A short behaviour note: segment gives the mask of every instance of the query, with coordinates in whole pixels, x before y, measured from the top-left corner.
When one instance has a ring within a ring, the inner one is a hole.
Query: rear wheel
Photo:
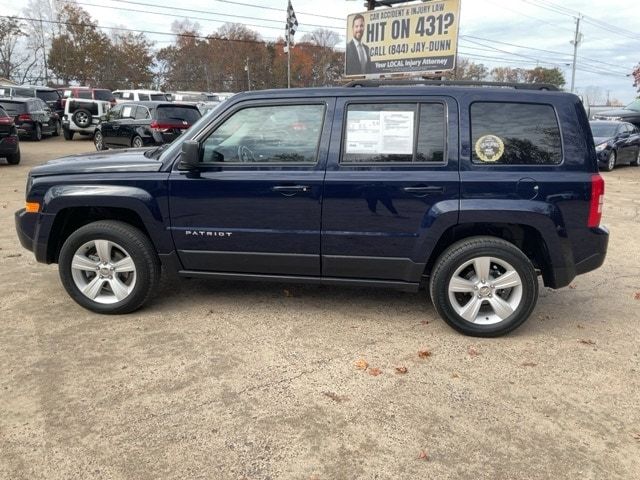
[[[110,314],[121,314],[131,312],[141,307],[156,291],[160,275],[160,264],[154,248],[147,236],[133,226],[117,221],[99,221],[87,225],[75,231],[63,244],[59,258],[59,272],[63,285],[71,297],[82,306],[97,313]]]
[[[538,298],[538,285],[536,272],[530,260],[514,245],[494,237],[473,237],[456,242],[440,256],[433,269],[430,284],[431,298],[438,313],[453,328],[467,335],[486,337],[493,337],[505,334],[515,329],[527,320],[534,308]]]
[[[60,136],[62,129],[61,123],[60,120],[57,120],[55,126],[55,128],[52,134],[54,136]]]
[[[16,165],[20,163],[21,157],[20,150],[18,149],[15,153],[7,156],[7,162],[12,165]]]
[[[31,135],[31,139],[34,141],[38,141],[42,140],[42,128],[40,124],[36,123],[34,127],[34,129]]]
[[[74,136],[74,132],[70,130],[67,128],[63,128],[63,135],[66,141],[67,140],[72,140]]]

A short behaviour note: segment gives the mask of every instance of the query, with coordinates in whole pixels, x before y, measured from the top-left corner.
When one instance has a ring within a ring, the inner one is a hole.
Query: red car
[[[116,100],[111,91],[107,89],[84,87],[69,87],[62,89],[63,103],[63,108],[67,98],[75,98],[86,99],[101,100],[110,102],[111,106],[115,106]]]

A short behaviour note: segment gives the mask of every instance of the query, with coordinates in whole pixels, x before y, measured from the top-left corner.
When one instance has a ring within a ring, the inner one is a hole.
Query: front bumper
[[[22,246],[26,249],[33,252],[37,261],[43,263],[49,263],[47,256],[48,236],[55,219],[55,215],[40,213],[29,213],[23,208],[14,213],[17,236]]]

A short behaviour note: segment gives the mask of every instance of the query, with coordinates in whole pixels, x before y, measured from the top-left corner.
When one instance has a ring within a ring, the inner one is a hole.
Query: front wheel
[[[636,154],[635,159],[631,162],[631,166],[640,166],[640,148],[639,148]]]
[[[57,120],[55,126],[52,136],[60,136],[62,129],[61,123],[60,120]]]
[[[132,139],[131,146],[134,148],[139,148],[144,147],[144,144],[142,139],[140,136],[136,136]]]
[[[106,150],[106,146],[105,148],[104,143],[103,137],[100,131],[96,130],[94,134],[94,144],[96,148],[97,151],[101,151]]]
[[[536,272],[530,260],[514,245],[498,238],[478,236],[462,240],[454,244],[442,253],[433,268],[430,283],[430,294],[435,307],[442,318],[453,328],[467,335],[483,337],[496,337],[512,331],[527,320],[534,308],[538,297],[538,285]]]
[[[117,221],[99,221],[84,226],[75,231],[63,244],[59,258],[59,272],[63,285],[71,297],[80,305],[95,312],[105,314],[122,314],[138,310],[156,291],[160,274],[160,264],[154,248],[147,236],[133,226]]]
[[[605,165],[605,170],[609,172],[613,170],[615,168],[616,164],[617,155],[616,152],[612,150],[609,154],[606,166]]]
[[[74,134],[74,132],[67,128],[63,128],[63,135],[65,140],[73,140]]]

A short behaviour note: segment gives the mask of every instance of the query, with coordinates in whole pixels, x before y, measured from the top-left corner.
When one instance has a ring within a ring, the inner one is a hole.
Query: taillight
[[[14,122],[12,118],[7,116],[2,116],[4,117],[0,117],[0,125],[13,125]]]
[[[163,133],[169,131],[173,129],[186,129],[190,127],[190,125],[185,123],[181,125],[177,124],[167,123],[158,122],[157,120],[153,120],[150,125],[151,130],[155,132]]]
[[[593,174],[591,177],[591,194],[588,221],[588,227],[593,228],[600,226],[604,201],[604,186],[605,188],[604,180],[600,174]]]
[[[31,115],[29,114],[20,114],[18,117],[18,121],[22,122],[27,121],[31,121],[32,119]]]

